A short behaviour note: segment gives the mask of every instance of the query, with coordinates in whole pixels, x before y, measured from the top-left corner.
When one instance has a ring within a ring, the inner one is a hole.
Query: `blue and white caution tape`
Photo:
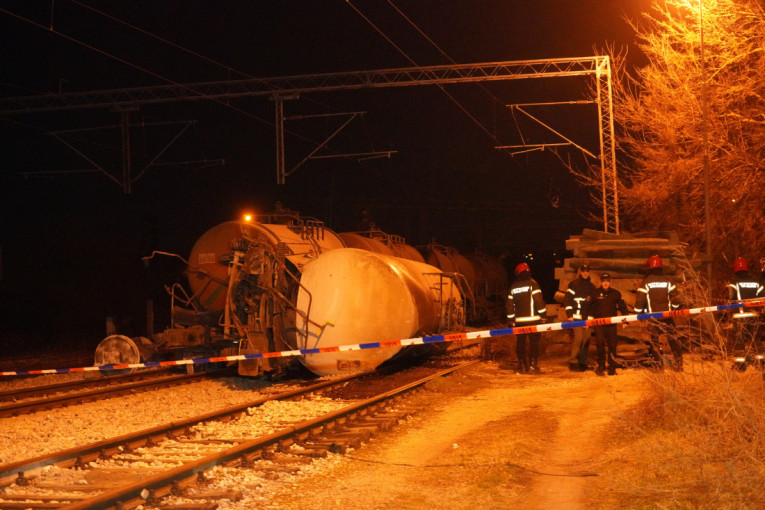
[[[149,362],[132,364],[115,364],[96,366],[39,370],[25,370],[0,372],[0,376],[55,374],[96,371],[110,371],[135,368],[149,368],[249,360],[256,359],[299,356],[303,355],[419,345],[444,342],[449,342],[519,334],[565,330],[577,328],[626,323],[730,310],[734,309],[760,307],[765,306],[765,299],[754,299],[722,305],[651,313],[639,314],[526,326],[519,326],[499,329],[478,331],[367,343],[273,352],[204,358]]]

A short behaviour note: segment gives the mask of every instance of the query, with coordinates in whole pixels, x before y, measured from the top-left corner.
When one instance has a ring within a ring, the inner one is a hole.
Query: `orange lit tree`
[[[715,280],[727,278],[731,274],[730,261],[739,255],[755,261],[765,254],[765,15],[762,2],[755,0],[702,0],[704,65],[702,69],[699,0],[660,0],[639,20],[632,23],[639,47],[645,56],[645,65],[629,68],[624,54],[615,57],[614,103],[618,145],[621,153],[619,198],[623,222],[630,231],[671,229],[679,231],[681,239],[690,243],[692,251],[703,254],[705,245],[704,184],[703,158],[704,146],[703,98],[706,94],[706,124],[709,183],[711,250],[715,264]]]

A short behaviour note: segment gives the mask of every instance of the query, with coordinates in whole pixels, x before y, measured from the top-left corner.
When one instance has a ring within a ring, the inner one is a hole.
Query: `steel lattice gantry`
[[[610,60],[608,56],[587,57],[495,62],[376,70],[263,78],[185,84],[173,83],[169,85],[30,96],[0,99],[0,115],[96,108],[110,108],[183,101],[202,100],[221,101],[241,97],[267,96],[276,99],[278,109],[282,98],[306,93],[362,89],[529,79],[581,76],[594,76],[596,80],[597,100],[599,115],[600,152],[604,231],[619,233],[618,202]],[[277,171],[279,181],[283,183],[284,169],[283,163]],[[283,133],[277,133],[277,142],[283,142]]]
[[[596,78],[599,125],[601,177],[603,212],[604,232],[620,233],[618,201],[618,181],[616,165],[616,146],[615,141],[612,86],[611,76],[610,57],[600,57],[595,74]]]

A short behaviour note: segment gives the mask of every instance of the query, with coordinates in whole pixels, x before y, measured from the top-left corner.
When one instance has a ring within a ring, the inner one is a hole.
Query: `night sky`
[[[468,253],[477,248],[508,260],[510,268],[523,253],[535,253],[532,269],[551,299],[554,268],[564,254],[566,238],[586,227],[600,228],[584,218],[594,209],[587,192],[578,188],[556,156],[548,151],[512,156],[493,147],[520,143],[520,132],[528,142],[555,142],[554,137],[521,118],[513,119],[504,104],[577,100],[586,97],[586,80],[566,78],[446,86],[449,97],[436,86],[307,94],[285,104],[286,117],[365,111],[316,155],[396,150],[392,157],[359,161],[353,158],[311,159],[296,169],[284,185],[276,185],[274,103],[264,98],[166,103],[143,106],[131,114],[132,192],[125,195],[121,186],[120,113],[103,109],[0,115],[0,246],[2,257],[0,288],[0,337],[9,353],[38,345],[93,346],[103,337],[104,317],[113,314],[126,334],[142,334],[145,299],[154,298],[159,322],[169,303],[162,285],[182,280],[182,266],[169,260],[144,266],[140,258],[158,249],[187,257],[196,239],[210,227],[249,212],[270,211],[275,203],[325,221],[334,231],[356,231],[365,209],[383,231],[404,236],[415,247],[433,240]],[[79,91],[433,65],[591,56],[607,45],[626,46],[633,38],[624,16],[635,17],[648,1],[540,0],[535,2],[430,0],[136,1],[3,0],[0,4],[1,98]],[[598,153],[595,106],[535,107],[536,116],[592,152]],[[286,168],[292,169],[343,122],[338,116],[286,121]],[[582,154],[569,149],[560,155],[582,165]],[[169,147],[185,122],[193,124]],[[55,132],[81,155],[53,136]]]

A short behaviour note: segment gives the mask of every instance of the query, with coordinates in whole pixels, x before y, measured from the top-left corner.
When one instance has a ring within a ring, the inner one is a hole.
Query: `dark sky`
[[[307,94],[284,104],[287,117],[363,111],[318,155],[396,150],[392,157],[359,162],[352,158],[313,159],[303,164],[281,185],[276,185],[274,103],[263,98],[167,103],[142,107],[131,114],[132,192],[125,195],[121,186],[120,113],[103,109],[0,115],[0,168],[2,276],[0,283],[1,327],[9,333],[36,331],[38,335],[62,336],[64,331],[101,330],[105,314],[130,317],[149,295],[162,299],[162,280],[178,268],[144,268],[139,258],[155,249],[187,255],[198,236],[215,224],[238,217],[245,209],[269,211],[275,202],[323,220],[337,231],[355,230],[362,210],[368,209],[382,230],[404,236],[412,246],[434,240],[468,253],[478,246],[489,253],[516,258],[521,253],[563,251],[565,238],[590,225],[582,217],[593,208],[586,193],[577,187],[556,156],[547,151],[511,156],[493,146],[517,144],[521,133],[528,142],[558,141],[526,120],[511,117],[504,104],[578,100],[586,96],[586,80],[568,78],[446,86],[450,97],[436,86]],[[648,0],[624,2],[611,0],[466,1],[446,0],[354,0],[130,1],[4,0],[0,2],[0,98],[64,92],[447,64],[592,56],[607,45],[627,46],[633,36],[623,16],[635,16]],[[593,106],[535,107],[536,116],[589,150],[597,154],[597,118]],[[343,122],[336,116],[287,121],[286,168],[294,167]],[[549,280],[555,262],[538,257],[537,275]],[[565,149],[560,155],[581,165],[581,153]],[[173,144],[167,146],[185,123],[194,122]],[[92,171],[94,162],[110,174]],[[54,133],[79,151],[80,155],[55,137]],[[155,166],[146,165],[164,149]]]

